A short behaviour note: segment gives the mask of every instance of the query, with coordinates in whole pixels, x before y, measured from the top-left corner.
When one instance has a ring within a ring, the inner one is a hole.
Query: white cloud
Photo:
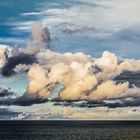
[[[139,15],[140,11],[139,9],[140,1],[138,0],[122,0],[110,1],[104,0],[100,1],[94,0],[96,1],[90,0],[86,1],[86,2],[82,0],[78,0],[75,2],[70,2],[71,6],[70,7],[62,8],[51,8],[45,9],[45,3],[43,6],[41,11],[39,12],[22,13],[23,16],[28,16],[32,15],[36,16],[40,16],[40,21],[41,19],[44,26],[46,25],[53,28],[53,27],[57,28],[53,30],[66,30],[64,29],[76,31],[80,29],[81,30],[85,28],[87,29],[92,27],[94,29],[92,34],[94,34],[98,36],[100,35],[100,36],[104,35],[105,36],[109,34],[109,35],[124,29],[129,28],[134,28],[139,27],[140,22]],[[18,23],[17,28],[18,29],[30,29],[31,27],[32,21],[30,22],[26,21],[22,23]],[[60,3],[62,6],[63,4]],[[68,24],[63,24],[66,23]],[[64,26],[59,26],[62,25]]]

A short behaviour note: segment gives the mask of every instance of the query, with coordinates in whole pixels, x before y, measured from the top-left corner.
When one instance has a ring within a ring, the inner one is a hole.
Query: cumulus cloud
[[[75,62],[73,62],[69,65],[67,65],[63,63],[59,63],[55,64],[50,68],[52,69],[45,67],[44,69],[40,66],[39,65],[35,65],[31,67],[28,73],[30,82],[29,81],[28,91],[26,91],[30,94],[37,93],[41,96],[41,98],[47,97],[51,95],[51,91],[54,85],[58,83],[61,84],[62,82],[64,90],[61,93],[59,97],[62,100],[78,100],[82,98],[85,98],[85,92],[89,91],[92,88],[97,84],[97,80],[94,75],[90,74],[89,70],[88,69],[88,64],[82,65],[81,63]]]
[[[116,84],[115,82],[111,81],[106,81],[108,82],[105,82],[97,86],[97,89],[92,92],[89,97],[89,100],[96,100],[107,99],[120,98],[126,96],[128,96],[124,93],[128,90],[128,82],[124,83],[120,84],[122,83]]]
[[[139,72],[140,70],[140,60],[126,60],[120,64],[119,66],[119,70],[122,74],[122,72],[128,72],[126,71],[133,72]]]
[[[116,55],[107,51],[102,54],[101,58],[96,59],[86,55],[82,53],[74,54],[70,53],[62,54],[49,51],[45,51],[47,52],[42,52],[38,54],[38,59],[40,59],[41,64],[33,65],[30,69],[28,73],[29,77],[29,85],[26,94],[38,94],[40,98],[47,98],[53,95],[53,91],[57,83],[63,86],[62,87],[58,94],[58,99],[62,101],[65,100],[69,101],[80,100],[90,100],[88,101],[97,100],[108,100],[115,99],[113,100],[120,99],[131,98],[140,96],[139,92],[139,88],[135,87],[131,88],[129,86],[129,81],[122,83],[116,83],[113,79],[117,76],[126,71],[139,72],[140,65],[138,60],[131,60],[127,64],[128,60],[123,60],[119,59]],[[125,63],[125,68],[122,67]],[[135,66],[133,69],[133,64]],[[45,62],[46,59],[46,64]]]

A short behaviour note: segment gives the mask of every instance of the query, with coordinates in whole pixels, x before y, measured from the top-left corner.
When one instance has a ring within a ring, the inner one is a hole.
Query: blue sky
[[[11,0],[10,4],[5,0],[1,0],[0,3],[0,44],[8,44],[13,45],[17,43],[21,45],[21,47],[25,47],[25,42],[29,39],[32,25],[36,21],[40,21],[43,26],[47,26],[51,33],[53,50],[61,52],[68,52],[66,51],[74,52],[81,51],[96,57],[100,56],[103,51],[108,50],[115,53],[121,57],[126,58],[134,58],[139,59],[140,29],[140,21],[139,17],[140,9],[139,11],[140,1],[138,0],[100,0],[86,0],[88,1],[80,0],[69,0],[65,1],[51,0],[36,0],[32,1],[16,0]]]

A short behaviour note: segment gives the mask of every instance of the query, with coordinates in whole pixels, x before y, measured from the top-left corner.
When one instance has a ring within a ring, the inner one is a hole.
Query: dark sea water
[[[1,121],[0,124],[0,140],[140,140],[140,122],[138,121],[11,121],[5,122],[7,121]]]

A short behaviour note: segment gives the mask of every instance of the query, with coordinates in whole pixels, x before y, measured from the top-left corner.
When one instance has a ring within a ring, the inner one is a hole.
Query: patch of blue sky
[[[25,74],[16,74],[18,75],[14,75],[10,77],[4,77],[0,75],[0,85],[1,87],[6,89],[8,88],[12,89],[10,90],[13,91],[17,94],[15,94],[16,96],[21,95],[25,92],[28,84],[27,77],[27,75]]]

